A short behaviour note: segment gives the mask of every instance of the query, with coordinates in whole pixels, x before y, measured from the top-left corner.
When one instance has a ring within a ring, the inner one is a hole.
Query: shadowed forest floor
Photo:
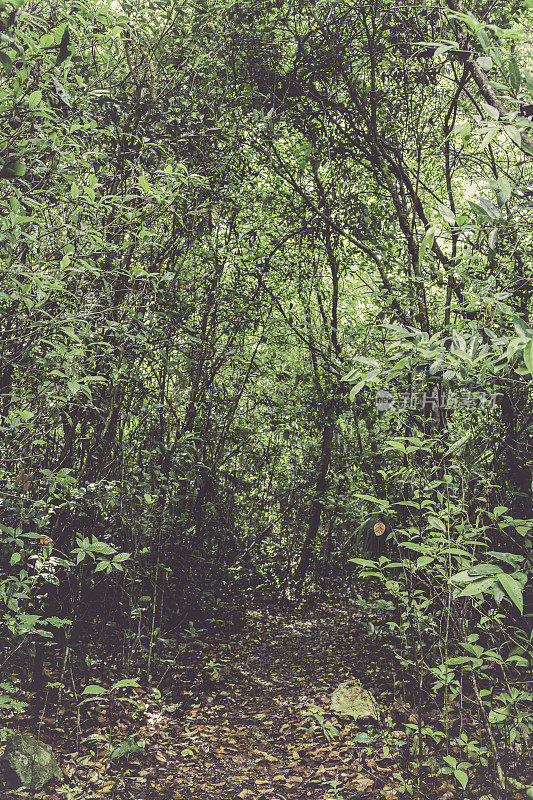
[[[325,605],[289,610],[277,606],[248,610],[245,624],[239,631],[198,632],[186,649],[169,640],[161,654],[169,665],[162,677],[148,688],[140,677],[141,688],[125,689],[83,707],[78,726],[75,705],[66,693],[58,711],[45,709],[25,731],[37,735],[39,723],[41,739],[52,745],[66,776],[66,784],[37,796],[63,799],[104,797],[139,800],[216,800],[255,799],[282,800],[375,797],[390,799],[405,796],[405,782],[415,784],[420,773],[420,797],[447,800],[462,796],[437,773],[438,746],[427,736],[421,768],[412,742],[419,719],[398,678],[398,668],[388,649],[369,636],[362,622],[363,609],[355,604]],[[329,712],[331,693],[340,682],[354,677],[374,693],[383,712],[380,722],[354,724]],[[108,685],[124,676],[109,654],[105,664],[93,667],[89,683]],[[471,773],[471,797],[491,793],[491,778],[483,768]],[[427,701],[422,707],[422,725],[443,726],[439,708]],[[110,746],[123,748],[112,761],[106,758]],[[452,729],[458,721],[451,712],[449,723]],[[372,620],[377,621],[383,613],[377,610]],[[478,724],[472,719],[470,736]],[[363,621],[370,620],[366,605]]]

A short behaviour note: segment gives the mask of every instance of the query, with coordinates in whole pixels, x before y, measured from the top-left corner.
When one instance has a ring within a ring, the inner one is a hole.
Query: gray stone
[[[333,693],[331,700],[331,710],[340,716],[354,717],[354,721],[360,720],[379,719],[379,711],[377,703],[372,694],[368,691],[356,680],[351,680],[341,683]]]
[[[34,791],[38,791],[52,780],[62,780],[63,776],[50,746],[42,743],[28,735],[15,733],[8,736],[4,753],[0,759],[0,778],[8,788],[16,788],[23,787]]]

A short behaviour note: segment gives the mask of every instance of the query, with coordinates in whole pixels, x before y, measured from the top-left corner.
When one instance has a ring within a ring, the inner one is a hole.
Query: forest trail
[[[418,719],[415,709],[402,700],[402,691],[408,691],[409,675],[402,674],[394,655],[394,643],[383,636],[391,604],[375,597],[365,601],[282,608],[277,605],[247,609],[244,625],[236,630],[221,620],[208,631],[189,626],[189,641],[159,637],[157,645],[158,677],[146,684],[141,675],[146,666],[139,662],[139,687],[127,686],[78,707],[66,690],[57,714],[52,702],[36,710],[32,727],[23,724],[25,731],[52,745],[65,776],[65,783],[34,796],[52,800],[111,798],[118,800],[350,800],[361,797],[391,800],[413,796],[418,770],[421,776],[419,796],[423,800],[454,800],[453,784],[438,772],[438,760],[443,754],[439,739],[426,734],[420,767],[415,746]],[[355,723],[348,718],[340,719],[330,711],[331,694],[340,683],[353,678],[373,693],[380,707],[381,720]],[[97,682],[108,687],[125,678],[119,639],[113,645],[88,643],[94,668],[83,684],[88,687]],[[428,695],[422,705],[422,724],[442,730],[442,711]],[[455,736],[466,729],[459,706],[450,705],[449,727]],[[490,773],[483,766],[477,771],[478,795],[491,793]],[[480,735],[477,722],[468,722],[468,736]],[[375,635],[369,635],[366,623],[375,624]],[[11,800],[15,794],[0,794],[0,800]],[[449,752],[461,755],[453,741]],[[136,666],[130,660],[130,678]]]
[[[228,654],[213,664],[202,652],[201,659],[208,665],[201,674],[201,692],[187,690],[196,668],[185,660],[172,675],[177,703],[147,722],[137,733],[150,741],[136,774],[133,761],[122,771],[123,789],[113,788],[110,796],[148,800],[178,798],[197,800],[253,800],[261,798],[276,800],[339,798],[347,800],[364,795],[397,798],[392,777],[393,765],[379,738],[379,730],[364,723],[357,728],[337,719],[329,711],[330,695],[340,682],[355,676],[382,701],[391,702],[392,672],[382,669],[372,651],[374,645],[347,607],[322,605],[309,612],[287,612],[280,609],[248,611],[245,628],[228,638]],[[372,732],[378,735],[376,742],[371,742]],[[323,708],[325,722],[318,721]]]
[[[376,723],[349,724],[329,712],[331,694],[340,683],[354,677],[374,693],[381,706],[392,703],[393,674],[379,655],[380,647],[368,635],[362,623],[383,615],[379,599],[370,615],[368,605],[328,604],[283,608],[278,605],[247,609],[245,624],[236,631],[221,622],[213,630],[191,629],[188,643],[172,639],[158,640],[159,676],[148,685],[139,677],[139,688],[126,688],[92,699],[78,710],[71,692],[65,690],[58,712],[49,697],[34,696],[34,720],[20,729],[51,744],[65,776],[65,783],[34,796],[53,800],[104,798],[127,800],[348,800],[365,795],[391,800],[399,796],[392,773],[398,770],[399,747],[406,745],[406,733],[388,730],[397,751],[394,765],[382,740],[383,728]],[[92,639],[86,643],[94,666],[77,690],[96,684],[108,687],[125,678],[119,641],[95,643]],[[11,791],[0,799],[14,798]]]

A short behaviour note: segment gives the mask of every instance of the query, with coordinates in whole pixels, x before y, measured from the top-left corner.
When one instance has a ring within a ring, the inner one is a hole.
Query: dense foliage
[[[530,324],[533,173],[531,11],[528,3],[459,4],[270,0],[113,3],[1,3],[0,65],[1,307],[0,421],[2,608],[5,659],[21,650],[33,663],[33,685],[40,685],[50,644],[59,642],[69,656],[82,629],[119,629],[126,639],[141,627],[149,674],[160,634],[217,614],[219,604],[313,592],[349,592],[359,567],[397,609],[390,647],[414,692],[445,693],[445,701],[471,689],[487,726],[492,765],[505,786],[496,728],[506,729],[510,744],[531,732],[526,690],[497,703],[482,686],[496,663],[510,692],[531,666],[533,331]]]

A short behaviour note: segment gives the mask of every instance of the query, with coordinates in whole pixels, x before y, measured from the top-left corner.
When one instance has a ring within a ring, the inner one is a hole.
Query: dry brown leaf
[[[365,791],[370,788],[374,785],[374,780],[368,777],[360,776],[354,780],[350,787],[355,789],[358,791]]]

